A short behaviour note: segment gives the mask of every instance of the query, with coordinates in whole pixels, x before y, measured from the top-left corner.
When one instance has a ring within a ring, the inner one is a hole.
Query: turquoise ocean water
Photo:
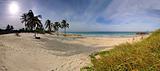
[[[126,37],[135,36],[137,32],[66,32],[69,34],[76,34],[80,35],[85,36],[98,37],[96,36],[101,37]]]

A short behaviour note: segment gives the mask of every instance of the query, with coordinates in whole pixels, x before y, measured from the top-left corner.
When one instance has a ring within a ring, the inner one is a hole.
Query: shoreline
[[[69,32],[66,34],[73,35],[77,35],[89,37],[131,37],[136,36],[139,35],[137,36],[142,35],[147,35],[151,33],[152,32]]]

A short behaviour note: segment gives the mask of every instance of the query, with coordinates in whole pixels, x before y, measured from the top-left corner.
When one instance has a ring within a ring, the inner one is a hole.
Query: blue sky
[[[151,31],[160,28],[160,0],[0,0],[0,28],[5,28],[6,25],[9,24],[13,25],[16,29],[21,28],[25,26],[20,22],[20,15],[23,13],[28,12],[28,10],[32,9],[36,15],[41,14],[43,18],[42,19],[42,23],[43,23],[48,19],[52,20],[52,22],[59,21],[63,19],[67,20],[70,24],[70,29],[69,27],[68,31]],[[8,9],[10,5],[14,1],[18,7],[18,12],[15,14],[10,14],[10,12]]]

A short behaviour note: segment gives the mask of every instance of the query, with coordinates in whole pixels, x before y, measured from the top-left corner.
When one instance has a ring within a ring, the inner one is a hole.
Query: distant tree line
[[[5,29],[0,29],[0,34],[4,34],[17,32],[18,31],[13,29],[15,28],[13,26],[8,24]]]

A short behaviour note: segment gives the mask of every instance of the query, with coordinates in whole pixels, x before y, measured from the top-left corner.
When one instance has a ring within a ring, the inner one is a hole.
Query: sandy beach
[[[91,53],[102,50],[108,50],[113,48],[113,46],[123,43],[129,42],[130,43],[138,41],[141,39],[141,36],[127,37],[78,37],[80,38],[74,37],[65,37],[46,34],[39,34],[38,36],[42,37],[40,38],[42,39],[34,39],[33,34],[34,33],[20,33],[21,36],[19,37],[15,36],[15,34],[12,34],[0,35],[0,71],[79,71],[81,67],[82,67],[89,64],[90,63],[89,56]]]

